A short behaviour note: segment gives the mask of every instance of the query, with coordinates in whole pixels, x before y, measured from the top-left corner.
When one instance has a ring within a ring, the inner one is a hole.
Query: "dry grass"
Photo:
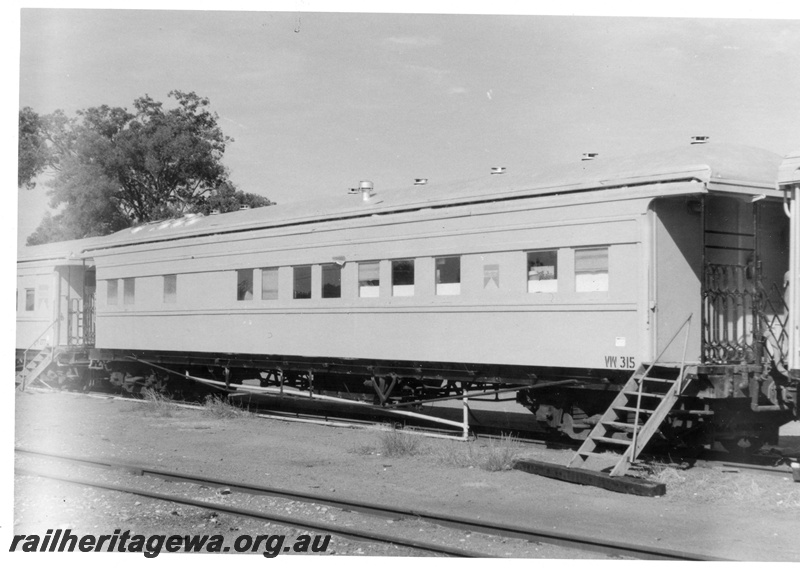
[[[725,470],[717,469],[693,468],[684,470],[673,467],[654,465],[648,479],[665,484],[667,489],[666,496],[669,500],[691,501],[695,503],[738,503],[761,508],[776,509],[788,509],[800,511],[800,485],[793,482],[791,473],[781,476],[743,472],[737,472],[735,468]]]
[[[482,455],[479,465],[482,469],[489,471],[501,471],[513,469],[513,465],[520,450],[520,443],[512,436],[502,435],[499,440],[491,439],[486,450]]]
[[[252,413],[237,406],[230,403],[229,400],[218,396],[208,395],[204,401],[203,412],[207,416],[218,419],[249,419],[255,417]]]
[[[466,444],[461,442],[444,442],[437,444],[434,453],[436,458],[442,463],[456,467],[475,467],[491,472],[511,470],[516,459],[521,450],[519,442],[512,436],[503,435],[498,439],[493,438],[483,442],[473,441]]]
[[[466,468],[478,468],[491,472],[511,470],[515,461],[521,450],[521,446],[517,440],[511,436],[502,436],[498,439],[492,439],[468,442],[438,439],[424,439],[419,436],[396,429],[381,432],[377,443],[360,444],[349,449],[350,453],[366,456],[371,455],[390,457],[401,457],[426,455],[441,464],[453,467]]]
[[[172,417],[179,409],[175,402],[169,397],[150,389],[143,389],[141,393],[144,400],[146,401],[144,405],[148,413],[154,414],[163,417]]]
[[[420,437],[395,429],[382,432],[380,436],[380,452],[383,456],[390,457],[412,456],[423,453],[426,449]]]

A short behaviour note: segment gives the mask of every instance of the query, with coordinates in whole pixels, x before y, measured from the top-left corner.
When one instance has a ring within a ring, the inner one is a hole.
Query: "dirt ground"
[[[418,438],[412,455],[386,456],[388,435],[375,430],[329,427],[258,418],[220,418],[202,410],[162,409],[146,403],[59,392],[27,391],[16,395],[15,445],[21,448],[105,459],[242,482],[333,494],[342,497],[551,530],[564,531],[737,560],[760,561],[795,561],[800,559],[800,485],[788,475],[763,474],[738,468],[663,469],[656,474],[667,486],[667,495],[659,498],[637,497],[561,482],[513,470],[487,471],[487,459],[510,449],[485,440],[462,442]],[[15,476],[14,534],[26,534],[61,527],[109,534],[119,527],[176,533],[221,528],[227,531],[263,531],[235,519],[217,517],[188,508],[171,507],[123,495],[72,486],[19,474]],[[516,557],[589,558],[598,557],[536,543],[490,543],[476,545],[489,554]],[[510,447],[516,456],[565,464],[572,452],[525,444]],[[357,542],[342,543],[328,554],[389,556],[408,553],[390,547],[376,548]],[[800,432],[789,431],[789,443],[800,447]],[[37,465],[17,456],[18,467]],[[428,528],[413,526],[402,530],[422,532]],[[292,502],[278,506],[293,509],[302,506]],[[334,511],[315,511],[335,519]],[[455,538],[443,532],[440,539]]]

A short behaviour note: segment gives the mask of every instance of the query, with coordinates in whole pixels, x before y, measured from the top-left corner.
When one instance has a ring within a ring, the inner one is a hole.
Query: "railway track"
[[[288,490],[280,488],[229,482],[225,480],[154,469],[137,465],[104,461],[16,448],[17,454],[122,472],[200,486],[225,488],[231,492],[271,497],[335,508],[343,511],[384,518],[420,521],[468,533],[477,533],[532,542],[546,543],[562,547],[599,553],[609,556],[653,560],[721,560],[717,558],[678,551],[590,537],[583,535],[495,523],[413,509],[407,509],[360,501],[330,497],[330,495]],[[484,553],[360,529],[232,506],[103,482],[87,478],[81,478],[19,468],[16,473],[42,477],[104,490],[130,493],[138,496],[273,522],[283,525],[338,535],[344,537],[397,545],[431,554],[461,557],[483,557]]]

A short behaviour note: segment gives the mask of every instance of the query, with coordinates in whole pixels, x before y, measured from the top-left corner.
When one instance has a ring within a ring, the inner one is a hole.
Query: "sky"
[[[800,147],[800,19],[581,16],[518,14],[496,15],[291,11],[235,11],[40,9],[22,7],[19,20],[19,107],[29,106],[43,115],[60,108],[67,113],[104,104],[132,109],[134,100],[146,94],[168,105],[170,90],[193,91],[209,99],[225,134],[232,137],[223,160],[238,188],[284,203],[342,194],[362,180],[372,180],[376,188],[409,186],[418,177],[446,180],[475,177],[495,166],[526,169],[579,159],[583,152],[623,155],[687,144],[692,135],[707,135],[715,142],[746,144],[785,154]],[[34,191],[19,190],[20,239],[34,230],[47,206],[45,178]],[[307,1],[287,5],[308,7]],[[490,3],[471,4],[485,9]]]

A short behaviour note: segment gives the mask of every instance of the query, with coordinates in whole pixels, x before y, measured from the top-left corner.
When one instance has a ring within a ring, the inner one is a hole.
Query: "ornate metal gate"
[[[94,294],[86,296],[85,300],[78,298],[71,299],[69,305],[67,321],[67,335],[68,345],[73,346],[89,346],[94,345],[95,339],[95,317]]]
[[[789,310],[785,298],[785,283],[783,291],[774,282],[770,290],[761,289],[762,304],[764,308],[759,314],[762,326],[762,333],[766,352],[772,363],[780,372],[785,374],[788,367],[789,341],[788,327],[788,316]]]
[[[737,363],[758,364],[761,359],[761,294],[757,282],[757,276],[752,265],[717,264],[706,263],[704,271],[703,308],[703,363]]]
[[[703,308],[704,323],[703,332],[703,363],[725,363],[760,364],[770,362],[781,370],[786,367],[788,353],[787,307],[783,291],[775,283],[769,291],[763,287],[757,270],[751,265],[706,264],[704,275]]]

